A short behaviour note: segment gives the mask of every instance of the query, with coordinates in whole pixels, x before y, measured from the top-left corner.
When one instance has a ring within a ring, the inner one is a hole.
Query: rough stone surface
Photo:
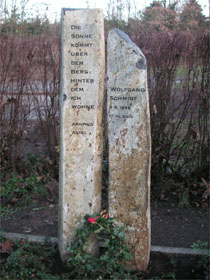
[[[63,9],[62,18],[62,55],[61,78],[61,135],[60,168],[59,219],[59,247],[62,259],[65,259],[67,246],[72,240],[75,234],[77,228],[81,225],[84,215],[88,213],[91,214],[100,210],[101,200],[101,192],[100,188],[101,176],[102,134],[102,112],[104,85],[104,71],[105,67],[104,56],[104,36],[103,13],[101,9],[88,10],[77,10]],[[91,249],[96,246],[90,246]]]
[[[109,32],[108,41],[108,82],[107,86],[108,90],[107,98],[109,151],[109,211],[111,216],[115,217],[118,224],[125,226],[126,242],[131,251],[132,259],[128,264],[131,269],[146,270],[148,264],[150,248],[150,183],[151,151],[150,126],[149,103],[148,98],[146,60],[142,52],[130,39],[126,34],[116,28]]]

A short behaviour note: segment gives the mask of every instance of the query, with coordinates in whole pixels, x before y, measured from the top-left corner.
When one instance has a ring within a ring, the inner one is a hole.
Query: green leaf
[[[94,233],[100,233],[103,229],[104,228],[99,228],[96,230],[94,230]]]
[[[113,219],[110,218],[106,219],[98,219],[97,224],[93,224],[87,223],[87,217],[91,216],[87,215],[86,214],[84,223],[82,227],[77,230],[75,237],[71,244],[70,256],[67,261],[67,265],[70,269],[70,279],[112,279],[128,279],[129,271],[130,270],[120,263],[127,260],[130,258],[129,250],[124,243],[124,227],[118,227],[113,223]],[[92,256],[86,252],[87,248],[87,243],[92,232],[96,234],[95,236],[97,240],[104,241],[104,246],[107,247],[103,249],[98,257]],[[95,217],[99,215],[94,214],[90,217]]]
[[[109,246],[110,240],[109,239],[105,239],[104,246],[107,247]]]

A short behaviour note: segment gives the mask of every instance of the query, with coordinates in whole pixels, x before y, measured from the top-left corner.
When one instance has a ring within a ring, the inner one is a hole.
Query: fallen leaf
[[[11,201],[11,203],[15,203],[19,201],[18,200],[17,198],[13,198]]]
[[[157,113],[157,108],[155,104],[153,106],[153,111],[156,115]]]
[[[12,245],[7,239],[4,243],[0,243],[1,251],[4,253],[8,252],[12,250]]]
[[[19,245],[24,245],[25,243],[24,239],[22,237],[19,242],[21,244]]]
[[[41,181],[43,177],[41,176],[37,176],[39,177],[36,177],[37,182],[40,182]]]

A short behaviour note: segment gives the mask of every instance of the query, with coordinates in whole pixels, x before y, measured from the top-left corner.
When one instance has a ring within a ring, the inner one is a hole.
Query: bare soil
[[[171,207],[163,202],[159,202],[156,208],[153,203],[151,210],[151,233],[152,245],[157,246],[185,247],[189,247],[195,242],[199,240],[203,242],[209,242],[210,224],[210,214],[209,210],[205,210],[201,208],[187,208]]]
[[[152,203],[151,212],[151,240],[153,246],[189,247],[195,242],[199,240],[205,242],[209,241],[209,230],[210,222],[209,224],[210,213],[206,210],[199,208],[189,208],[185,209],[177,208],[172,208],[162,202],[157,204]],[[58,206],[57,202],[41,201],[32,201],[30,205],[19,210],[8,220],[2,219],[0,228],[2,231],[18,233],[25,233],[37,235],[56,237],[58,234]]]
[[[209,241],[210,231],[210,209],[207,210],[202,208],[186,208],[172,207],[171,204],[164,201],[160,202],[151,201],[151,242],[153,246],[189,247],[198,240],[205,242]],[[58,189],[58,184],[55,179],[53,182],[53,192],[54,196],[49,199],[42,200],[36,199],[32,200],[30,205],[20,209],[8,220],[2,219],[0,225],[0,230],[3,231],[17,233],[26,233],[36,235],[49,236],[54,237],[58,236],[58,195],[56,190]],[[24,145],[26,154],[28,152],[46,154],[46,148],[40,134],[39,127],[30,124],[28,136],[25,140]],[[102,188],[102,205],[103,209],[107,207],[106,203],[107,197],[107,183],[105,178],[103,178],[104,184]]]

